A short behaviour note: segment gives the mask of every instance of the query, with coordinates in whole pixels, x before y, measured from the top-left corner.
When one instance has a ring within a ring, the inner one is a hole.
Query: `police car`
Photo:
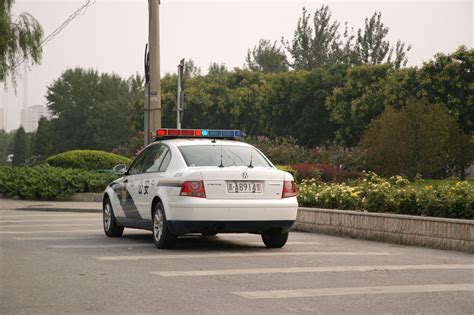
[[[156,140],[145,148],[136,158],[127,170],[125,165],[117,165],[113,171],[124,176],[110,183],[103,195],[103,223],[105,234],[110,237],[120,237],[125,227],[152,230],[155,245],[159,248],[172,248],[179,236],[189,233],[201,233],[205,235],[214,235],[218,233],[250,233],[261,234],[264,244],[271,248],[282,248],[286,243],[289,230],[295,221],[297,212],[296,186],[291,174],[277,169],[258,149],[248,144],[234,140],[241,135],[239,130],[173,129],[161,129],[156,132]]]

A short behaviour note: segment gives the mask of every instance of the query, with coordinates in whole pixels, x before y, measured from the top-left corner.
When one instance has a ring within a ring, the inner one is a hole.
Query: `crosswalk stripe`
[[[30,241],[39,240],[78,240],[97,239],[106,239],[106,236],[104,235],[101,237],[96,236],[76,237],[16,237],[12,239],[19,240],[26,240]]]
[[[381,294],[408,293],[419,293],[442,292],[451,292],[474,291],[474,284],[430,284],[428,285],[416,285],[394,286],[355,287],[331,288],[310,289],[292,290],[259,291],[237,292],[231,292],[234,294],[245,298],[254,299],[275,299],[288,298],[311,297],[333,296],[354,295]]]
[[[125,247],[123,248],[142,247],[154,247],[153,243],[131,243],[127,244],[115,244],[93,245],[86,245],[82,244],[74,245],[52,245],[48,246],[48,248],[59,249],[70,249],[91,248],[120,248]]]
[[[44,222],[56,222],[69,221],[67,222],[76,221],[93,221],[98,222],[102,221],[100,219],[102,218],[66,218],[62,219],[50,219],[30,220],[10,220],[0,221],[0,224],[13,223],[25,223]]]
[[[34,224],[26,225],[22,224],[16,225],[0,225],[0,228],[16,228],[20,227],[24,228],[25,227],[60,227],[79,226],[99,226],[103,223],[102,222],[99,222],[95,223],[91,223],[63,224]]]
[[[52,233],[86,233],[93,232],[98,233],[96,232],[100,232],[103,230],[58,230],[50,231],[52,230],[44,231],[37,230],[35,231],[0,231],[0,234],[33,234]]]
[[[212,258],[248,257],[257,257],[280,256],[388,256],[399,255],[398,253],[380,252],[289,252],[276,251],[272,252],[257,252],[259,253],[252,252],[230,253],[215,253],[193,254],[180,254],[176,255],[170,254],[143,255],[139,256],[99,256],[94,258],[98,260],[117,261],[124,260],[143,260],[166,259]]]
[[[336,272],[359,271],[363,272],[372,271],[412,270],[438,270],[461,269],[474,269],[474,264],[450,264],[432,265],[429,264],[425,265],[385,265],[363,266],[337,266],[315,267],[299,267],[277,268],[238,269],[210,270],[178,271],[168,271],[152,272],[150,273],[165,277],[188,276],[205,276],[228,275],[261,274],[288,273],[308,273],[331,272]]]
[[[37,214],[4,214],[0,215],[0,219],[18,218],[31,217],[68,217],[66,218],[73,217],[94,216],[98,217],[102,217],[102,213],[73,213],[75,214],[68,213],[64,213],[44,214],[41,213]]]

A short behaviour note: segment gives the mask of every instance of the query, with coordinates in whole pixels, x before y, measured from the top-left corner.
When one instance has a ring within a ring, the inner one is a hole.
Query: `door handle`
[[[128,183],[128,180],[127,179],[123,181],[124,184]]]

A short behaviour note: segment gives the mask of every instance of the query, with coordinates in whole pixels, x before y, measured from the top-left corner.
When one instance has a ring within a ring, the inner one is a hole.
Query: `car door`
[[[148,147],[135,159],[126,173],[123,180],[122,185],[122,191],[119,197],[121,206],[123,210],[124,214],[124,218],[129,219],[136,220],[142,218],[138,210],[137,205],[138,192],[140,180],[140,176],[142,173],[143,167],[146,160],[146,154],[149,149]]]
[[[167,163],[169,164],[169,160],[167,157],[169,154],[169,150],[167,146],[163,144],[157,144],[152,146],[153,148],[147,154],[144,164],[142,174],[139,176],[140,180],[137,199],[137,206],[142,217],[147,219],[151,219],[151,207],[152,201],[156,194],[163,169],[163,165]]]

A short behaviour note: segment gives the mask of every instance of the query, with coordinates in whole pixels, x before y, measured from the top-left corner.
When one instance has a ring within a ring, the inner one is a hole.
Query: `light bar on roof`
[[[175,129],[163,128],[157,130],[155,134],[150,131],[150,137],[165,138],[186,137],[199,138],[231,138],[240,137],[242,133],[240,130],[233,130],[211,129]]]

